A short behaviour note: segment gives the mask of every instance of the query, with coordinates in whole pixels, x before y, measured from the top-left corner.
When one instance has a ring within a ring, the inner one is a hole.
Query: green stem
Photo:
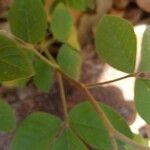
[[[50,16],[50,8],[52,4],[52,0],[46,0],[45,3],[45,9],[47,16],[47,20],[49,23],[51,19]]]
[[[51,146],[53,145],[54,142],[55,144],[56,139],[61,135],[64,130],[65,130],[66,126],[65,122],[63,122],[56,132],[54,134],[51,140],[50,144],[50,148],[51,150]]]
[[[132,77],[136,77],[137,73],[131,73],[131,74],[118,78],[111,80],[103,82],[97,83],[86,84],[86,86],[88,89],[93,88],[106,84],[108,84],[118,81],[128,78]]]
[[[99,117],[102,121],[106,128],[112,137],[113,135],[114,137],[114,130],[115,130],[111,123],[110,122],[102,109],[100,105],[91,94],[85,85],[75,80],[74,80],[67,75],[63,72],[62,73],[61,69],[56,70],[61,73],[65,78],[69,80],[75,85],[76,85],[76,87],[83,90],[85,94],[85,95],[95,109],[99,116]]]
[[[60,93],[63,107],[64,117],[64,118],[67,128],[69,125],[68,113],[66,99],[64,87],[62,76],[59,72],[56,72],[59,84],[60,89]]]
[[[87,98],[90,102],[93,107],[94,107],[96,112],[97,112],[99,117],[108,131],[110,136],[113,137],[115,137],[121,140],[126,143],[130,144],[139,150],[150,150],[150,148],[143,146],[133,141],[116,130],[111,123],[105,114],[100,105],[94,98],[89,91],[85,84],[79,82],[73,79],[63,72],[60,68],[58,64],[52,62],[46,58],[37,51],[36,50],[33,46],[31,47],[27,47],[31,50],[42,60],[46,63],[52,67],[61,74],[65,77],[80,89],[82,89],[84,92]],[[135,73],[134,73],[130,75],[129,74],[128,77],[130,76],[135,76]],[[125,77],[124,77],[121,79],[127,78],[127,76]]]
[[[111,137],[112,150],[118,150],[118,146],[115,138],[113,137]]]
[[[115,130],[111,123],[105,114],[100,104],[101,103],[97,103],[99,102],[94,99],[96,98],[94,98],[86,87],[87,86],[82,86],[82,89],[85,93],[85,95],[91,104],[95,109],[95,110],[98,114],[99,117],[103,123],[105,127],[108,131],[108,132],[112,138],[113,135],[114,137]]]
[[[121,133],[116,130],[115,133],[115,137],[120,140],[126,143],[131,145],[137,149],[135,150],[150,150],[150,148],[147,147],[139,144],[127,137]]]
[[[56,61],[47,49],[45,49],[44,52],[48,59],[52,61],[54,63],[58,63]]]
[[[42,60],[49,65],[54,69],[59,69],[59,65],[54,62],[53,62],[50,60],[46,58],[37,51],[32,45],[28,45],[28,49],[31,50],[33,50],[31,51],[35,53],[34,54]]]

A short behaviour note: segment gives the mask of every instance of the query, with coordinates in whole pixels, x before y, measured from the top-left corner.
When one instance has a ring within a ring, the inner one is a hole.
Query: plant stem
[[[88,89],[86,85],[73,79],[62,71],[59,66],[58,64],[52,62],[46,58],[37,51],[33,48],[35,47],[29,47],[31,48],[27,47],[31,50],[42,60],[49,65],[58,72],[70,81],[80,89],[82,89],[84,92],[87,98],[91,104],[94,108],[96,112],[97,112],[99,117],[103,123],[106,129],[107,129],[110,136],[111,137],[116,137],[118,139],[122,140],[124,142],[133,146],[139,150],[150,150],[150,148],[143,146],[133,141],[121,133],[116,130],[111,123],[105,114],[100,105],[91,94]],[[120,78],[120,80],[125,78],[136,76],[136,73],[135,73],[128,75],[125,77]],[[119,80],[117,79],[116,79],[117,81]],[[105,83],[106,85],[106,82]]]
[[[117,149],[115,138],[116,138],[124,142],[125,143],[129,144],[136,148],[138,150],[150,150],[150,148],[143,146],[135,142],[121,133],[115,129],[105,114],[100,105],[91,94],[88,89],[89,88],[96,87],[105,84],[107,84],[124,79],[131,77],[136,77],[143,78],[143,74],[141,75],[142,74],[133,73],[123,77],[116,79],[104,82],[92,84],[88,84],[86,85],[73,79],[62,71],[57,63],[52,61],[51,59],[49,60],[39,53],[34,47],[34,46],[28,43],[13,35],[8,33],[9,32],[4,32],[0,30],[1,33],[7,33],[7,35],[9,35],[13,37],[24,45],[22,47],[26,48],[32,51],[38,57],[53,68],[53,69],[57,71],[58,75],[59,82],[60,86],[60,90],[62,99],[63,106],[65,118],[65,120],[68,124],[69,120],[68,117],[67,106],[65,96],[63,83],[61,74],[74,84],[78,88],[83,90],[87,98],[91,104],[95,109],[95,110],[98,114],[99,117],[103,123],[105,127],[108,131],[112,141],[113,150],[117,150],[118,148]],[[61,129],[61,132],[65,127],[64,125]],[[146,77],[148,76],[149,79],[149,73]]]
[[[110,122],[102,109],[100,105],[91,94],[85,85],[75,80],[74,80],[67,75],[59,69],[57,71],[61,73],[65,77],[71,81],[75,84],[77,88],[82,89],[84,91],[85,95],[95,109],[96,112],[98,113],[99,117],[102,121],[104,125],[108,131],[111,136],[114,136],[115,129],[114,128]]]
[[[64,117],[64,118],[67,128],[69,125],[68,113],[66,100],[64,86],[62,76],[59,72],[56,72],[59,84],[60,89],[60,93],[63,107]]]
[[[66,127],[65,123],[63,122],[56,132],[55,133],[52,138],[50,144],[50,149],[52,145],[54,143],[58,136],[59,137],[65,129]]]
[[[54,63],[58,63],[56,61],[47,49],[45,49],[44,52],[48,59],[52,61]]]
[[[100,105],[94,98],[88,90],[85,85],[73,79],[63,72],[56,63],[54,63],[47,59],[32,47],[28,48],[31,49],[35,54],[36,55],[42,60],[48,64],[52,67],[58,72],[66,77],[69,81],[73,82],[76,86],[84,91],[87,98],[95,109],[98,114],[100,119],[101,119],[109,133],[111,134],[109,135],[114,135],[114,128],[103,111]]]
[[[42,60],[49,65],[54,69],[59,69],[59,65],[57,63],[53,62],[50,60],[46,58],[37,51],[32,45],[28,45],[28,49],[31,50],[33,50],[31,51],[35,53],[34,54]]]
[[[131,73],[131,74],[118,78],[111,80],[103,82],[97,83],[86,84],[86,86],[88,89],[97,87],[102,85],[111,83],[122,80],[128,78],[132,77],[136,77],[137,73]]]
[[[45,3],[45,9],[47,16],[47,20],[49,23],[51,19],[50,14],[50,9],[52,4],[52,0],[46,0]]]
[[[111,123],[105,114],[103,110],[100,105],[101,104],[97,102],[99,101],[94,100],[96,99],[94,98],[86,87],[87,86],[82,86],[82,88],[85,93],[85,95],[91,104],[95,109],[95,110],[98,114],[99,117],[103,123],[105,127],[108,131],[108,132],[112,138],[113,135],[114,137],[115,130]]]
[[[115,138],[113,137],[111,137],[112,150],[118,150],[118,146]]]
[[[115,133],[115,137],[120,140],[126,143],[131,145],[137,149],[135,150],[150,150],[150,148],[147,147],[137,143],[124,135],[118,131],[116,129]]]

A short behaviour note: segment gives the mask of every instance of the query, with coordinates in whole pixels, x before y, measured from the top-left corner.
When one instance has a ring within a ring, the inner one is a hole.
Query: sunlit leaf
[[[69,36],[67,40],[67,42],[70,46],[79,51],[80,51],[80,45],[78,41],[77,32],[76,28],[73,26]]]

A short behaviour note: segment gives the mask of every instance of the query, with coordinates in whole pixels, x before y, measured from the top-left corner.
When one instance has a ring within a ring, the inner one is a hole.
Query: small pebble
[[[143,10],[150,13],[150,0],[136,0],[137,5]]]
[[[131,0],[114,0],[114,5],[116,9],[123,9],[127,7],[130,1]]]

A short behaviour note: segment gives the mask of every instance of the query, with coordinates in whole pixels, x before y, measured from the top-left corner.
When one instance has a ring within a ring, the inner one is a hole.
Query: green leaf
[[[75,131],[85,142],[93,147],[93,148],[98,149],[106,150],[111,149],[111,144],[109,136],[107,131],[105,128],[97,115],[97,113],[93,110],[92,106],[88,103],[81,103],[72,109],[72,110],[69,114],[71,126]]]
[[[47,25],[46,18],[46,14],[41,0],[14,0],[14,2],[9,12],[8,19],[9,20],[12,33],[19,37],[20,38],[26,41],[34,44],[42,40],[43,40],[44,37],[46,32]]]
[[[85,102],[78,105],[74,108],[72,110],[69,115],[70,117],[71,126],[84,141],[92,146],[93,148],[105,150],[111,149],[111,144],[109,135],[103,124],[99,118],[96,112],[88,102]],[[132,137],[132,134],[129,128],[124,120],[115,112],[109,107],[103,104],[101,104],[102,107],[104,111],[108,117],[115,128],[124,134],[129,137]]]
[[[17,129],[16,133],[13,140],[12,141],[11,146],[11,150],[49,150],[50,142],[56,133],[60,126],[60,120],[53,116],[47,113],[37,112],[36,112],[27,117],[20,125]]]
[[[55,38],[59,40],[60,41],[65,42],[68,38],[70,34],[73,24],[73,20],[69,12],[62,3],[61,3],[57,5],[52,14],[51,26],[51,30]]]
[[[3,80],[2,85],[8,88],[19,88],[25,86],[30,79],[31,78],[24,78],[22,79],[23,78],[9,81],[4,81]],[[24,49],[23,47],[22,51],[23,50],[25,55],[27,56],[24,56],[29,58],[27,59],[29,59],[31,63],[33,63],[34,57],[35,56],[33,52],[28,49]]]
[[[109,106],[102,103],[101,104],[102,108],[108,118],[116,130],[120,131],[122,133],[128,137],[132,139],[133,138],[133,134],[130,129],[128,125],[124,119],[115,111]],[[121,141],[117,140],[118,146],[122,146],[124,143]]]
[[[109,119],[110,121],[116,129],[125,135],[130,138],[133,138],[133,135],[128,125],[124,119],[114,110],[109,106],[102,103],[101,104],[102,108],[106,115]]]
[[[31,64],[23,50],[18,46],[17,46],[16,42],[11,39],[8,37],[2,34],[0,34],[0,71],[1,69],[0,77],[0,81],[9,81],[23,78],[27,78],[33,76],[34,72]]]
[[[53,80],[53,71],[51,67],[41,60],[37,58],[35,62],[35,76],[33,78],[34,83],[38,89],[44,92],[50,92],[48,91],[52,88]]]
[[[148,80],[137,79],[135,85],[135,101],[136,107],[138,112],[145,121],[147,121],[147,123],[150,123],[150,114],[150,100],[149,102],[150,96],[150,81]],[[149,59],[150,61],[150,27],[148,27],[144,34],[142,45],[141,57],[141,61],[139,66],[138,71],[147,72],[149,72],[150,70]]]
[[[60,49],[57,60],[58,60],[58,62],[62,70],[71,77],[77,80],[78,79],[79,79],[81,68],[81,57],[79,53],[75,50],[68,46],[64,44]]]
[[[12,109],[7,103],[2,100],[0,100],[0,131],[9,131],[13,130],[16,126],[16,120],[14,112]]]
[[[56,141],[53,143],[52,150],[87,150],[87,149],[80,139],[70,130],[72,129],[67,128],[58,136],[60,137],[57,137]]]
[[[99,56],[100,57],[101,57],[109,64],[113,67],[124,72],[130,73],[134,72],[136,55],[136,37],[132,26],[125,20],[118,17],[113,16],[109,16],[105,15],[100,21],[97,26],[96,37],[96,49]]]
[[[142,43],[141,58],[139,66],[138,71],[146,72],[150,71],[149,58],[150,60],[150,25],[149,28],[148,26],[146,30],[145,30],[142,42]]]
[[[150,123],[150,99],[149,101],[150,97],[150,81],[146,80],[143,80],[137,79],[135,83],[135,100],[136,108],[141,117],[148,123]]]

